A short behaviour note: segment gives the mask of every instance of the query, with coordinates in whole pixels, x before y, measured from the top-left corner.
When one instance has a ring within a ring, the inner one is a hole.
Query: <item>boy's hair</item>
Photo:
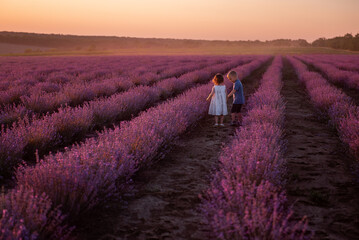
[[[234,78],[238,78],[238,75],[236,71],[232,70],[229,72],[228,72],[227,76],[228,78],[233,77]]]
[[[213,80],[212,80],[215,85],[218,85],[224,82],[224,78],[222,74],[218,73],[214,76]]]

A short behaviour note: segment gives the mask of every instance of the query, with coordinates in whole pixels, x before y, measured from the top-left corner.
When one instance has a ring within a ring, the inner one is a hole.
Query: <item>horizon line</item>
[[[228,42],[249,41],[258,41],[262,42],[280,40],[290,40],[294,41],[299,40],[304,40],[308,42],[309,43],[313,43],[315,40],[311,42],[304,38],[298,38],[294,39],[290,38],[281,38],[261,40],[257,39],[253,40],[238,40],[214,39],[210,39],[182,38],[160,37],[151,37],[129,36],[107,35],[80,34],[64,33],[56,33],[50,32],[52,33],[40,32],[33,32],[17,31],[5,30],[1,30],[0,32],[19,33],[35,34],[52,35],[61,35],[70,36],[91,37],[110,37],[125,38],[129,38],[150,39],[155,39],[176,40],[184,40],[205,41],[224,41]],[[316,40],[322,38],[328,39],[336,37],[341,37],[348,33],[346,33],[341,36],[325,37],[320,37],[316,39]],[[350,34],[354,35],[352,34],[354,33],[349,33]]]

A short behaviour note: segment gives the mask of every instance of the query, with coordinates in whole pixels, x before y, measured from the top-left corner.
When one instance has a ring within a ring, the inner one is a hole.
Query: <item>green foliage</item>
[[[352,34],[348,33],[343,36],[331,38],[332,39],[320,38],[318,39],[313,42],[312,45],[318,47],[328,47],[338,49],[342,49],[354,51],[359,51],[359,33],[355,35],[355,38]]]

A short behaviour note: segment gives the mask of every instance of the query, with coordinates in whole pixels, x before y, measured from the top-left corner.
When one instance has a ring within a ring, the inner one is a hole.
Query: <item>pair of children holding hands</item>
[[[231,118],[232,116],[231,126],[240,125],[242,120],[241,111],[242,106],[245,102],[243,91],[243,86],[240,80],[239,80],[237,72],[231,71],[227,74],[227,78],[233,83],[233,89],[227,96],[226,87],[224,81],[224,76],[221,74],[216,74],[212,81],[213,81],[214,85],[211,92],[207,98],[207,101],[211,100],[208,113],[215,116],[215,126],[224,126],[223,122],[224,116],[228,114],[227,105],[227,99],[233,96],[233,104],[231,110]]]

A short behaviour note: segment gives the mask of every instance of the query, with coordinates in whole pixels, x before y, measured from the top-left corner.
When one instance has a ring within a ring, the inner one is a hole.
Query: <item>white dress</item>
[[[224,85],[215,85],[212,89],[213,92],[214,90],[214,94],[212,97],[209,108],[209,112],[207,112],[211,115],[227,115],[228,113],[227,107],[226,90],[226,86]]]

